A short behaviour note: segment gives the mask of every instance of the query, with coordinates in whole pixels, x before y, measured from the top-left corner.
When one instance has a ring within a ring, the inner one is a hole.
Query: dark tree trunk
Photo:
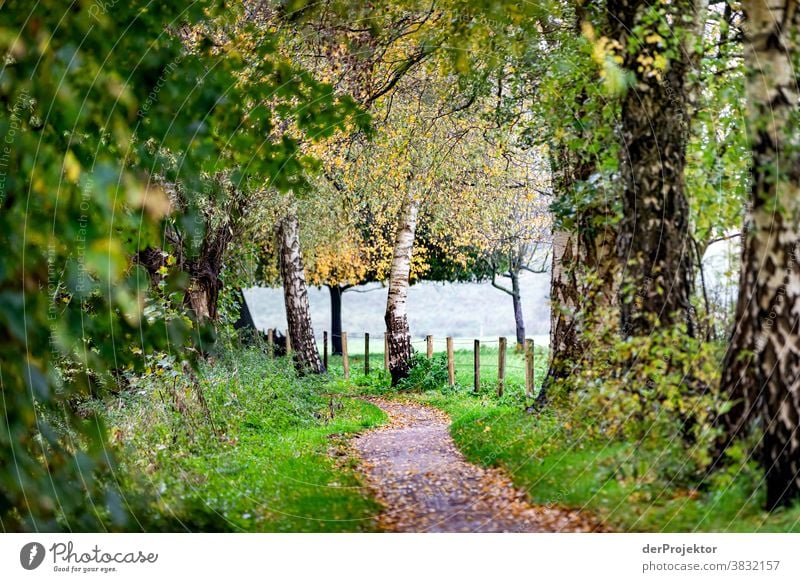
[[[232,238],[232,233],[229,225],[225,224],[213,229],[207,229],[198,255],[186,263],[185,268],[191,278],[185,295],[184,302],[194,313],[198,320],[208,319],[216,321],[218,317],[218,300],[222,285],[220,278],[225,253]]]
[[[278,230],[280,254],[280,267],[283,283],[285,306],[289,336],[298,373],[320,373],[324,371],[315,340],[310,313],[305,275],[300,248],[298,219],[292,214],[283,219]]]
[[[411,260],[416,229],[418,207],[415,201],[410,198],[404,204],[396,235],[389,281],[389,288],[385,318],[389,358],[389,369],[392,379],[392,385],[396,385],[402,379],[409,375],[412,352],[411,339],[406,307],[407,294],[410,280]]]
[[[342,355],[342,321],[341,317],[342,301],[342,295],[345,289],[338,285],[328,285],[330,297],[331,311],[331,355]]]
[[[517,350],[522,350],[524,347],[526,336],[524,317],[522,308],[520,287],[519,278],[519,270],[511,269],[510,274],[512,289],[512,294],[511,294],[513,305],[515,321]]]
[[[630,31],[642,26],[643,18],[654,13],[654,4],[645,0],[608,0],[609,26],[622,46],[623,66],[636,77],[622,101],[622,221],[619,226],[618,253],[622,264],[621,323],[623,336],[649,335],[654,328],[685,324],[689,335],[694,335],[691,299],[694,278],[691,241],[689,234],[689,208],[684,185],[684,172],[689,131],[690,92],[687,79],[691,65],[688,27],[678,27],[672,38],[664,39],[668,48],[639,37],[637,50],[629,51]],[[665,17],[677,22],[696,12],[692,0],[676,0],[664,5]],[[668,50],[673,54],[663,71],[642,64],[641,58],[663,59]],[[644,24],[643,37],[650,34],[651,28]]]
[[[511,284],[510,289],[502,285],[497,282],[497,265],[493,260],[492,265],[492,278],[491,283],[493,287],[509,295],[512,299],[512,303],[514,314],[515,325],[516,347],[517,351],[523,350],[525,342],[525,326],[521,298],[520,280],[519,280],[521,269],[520,265],[521,261],[513,256],[508,257],[509,263],[509,270],[501,276],[510,278]]]
[[[797,58],[796,34],[800,27],[800,13],[793,2],[785,0],[767,5],[763,0],[746,0],[743,4],[746,17],[745,31],[745,61],[747,69],[748,122],[753,158],[750,166],[752,179],[750,229],[743,238],[743,259],[735,328],[724,363],[720,390],[731,399],[732,408],[719,421],[725,432],[723,448],[747,427],[756,415],[763,430],[761,457],[766,477],[768,509],[787,506],[800,499],[800,343],[800,216],[800,154],[796,144],[798,105],[798,75],[793,65]]]

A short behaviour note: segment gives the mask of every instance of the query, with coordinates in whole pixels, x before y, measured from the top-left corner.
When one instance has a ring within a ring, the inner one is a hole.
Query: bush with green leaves
[[[588,439],[603,439],[625,443],[631,448],[629,465],[615,467],[622,478],[632,478],[642,482],[655,481],[689,484],[702,480],[711,461],[718,433],[713,421],[725,403],[715,393],[720,358],[719,346],[690,337],[681,329],[660,329],[645,337],[614,338],[608,342],[593,342],[594,348],[567,382],[556,387],[553,396],[559,408],[567,411],[575,431]]]
[[[447,360],[446,355],[442,353],[433,355],[430,359],[425,355],[418,352],[413,355],[410,364],[410,371],[408,377],[402,380],[398,386],[398,390],[405,391],[412,390],[426,392],[424,391],[440,390],[448,386],[448,379]]]

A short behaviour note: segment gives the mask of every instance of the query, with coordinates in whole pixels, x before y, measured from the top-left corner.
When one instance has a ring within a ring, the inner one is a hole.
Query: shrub
[[[412,358],[409,376],[400,382],[398,386],[399,390],[409,390],[424,391],[439,390],[448,385],[447,359],[445,354],[435,354],[430,360],[424,355],[420,353],[415,353]]]
[[[634,479],[641,483],[664,480],[677,484],[689,484],[701,480],[712,459],[712,452],[718,433],[713,421],[721,406],[721,399],[716,395],[717,373],[719,362],[716,345],[689,337],[681,329],[660,329],[645,337],[615,338],[609,343],[591,342],[594,348],[588,352],[582,366],[566,381],[556,388],[558,405],[568,410],[573,423],[581,425],[584,438],[606,438],[631,444],[627,462],[614,468],[622,479]]]

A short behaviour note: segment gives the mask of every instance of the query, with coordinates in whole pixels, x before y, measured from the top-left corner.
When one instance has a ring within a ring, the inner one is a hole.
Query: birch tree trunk
[[[390,272],[388,298],[385,318],[389,358],[389,369],[392,380],[392,385],[396,385],[400,380],[408,376],[412,351],[410,331],[408,322],[406,304],[411,266],[411,260],[417,223],[418,203],[409,197],[403,207],[395,239],[393,258]]]
[[[745,0],[745,61],[748,71],[747,81],[748,121],[752,152],[751,226],[744,245],[740,288],[736,313],[736,325],[724,363],[720,390],[731,399],[732,409],[720,419],[725,432],[726,446],[757,416],[764,433],[761,448],[761,457],[766,477],[768,509],[789,505],[800,497],[800,433],[797,428],[800,409],[800,260],[800,150],[798,127],[798,75],[796,71],[800,14],[794,1]]]
[[[283,284],[286,316],[288,325],[288,333],[293,351],[295,366],[299,373],[320,373],[324,371],[316,344],[310,315],[307,288],[299,240],[299,227],[297,217],[292,213],[282,220],[278,230],[280,254],[280,268]]]
[[[576,264],[576,234],[565,231],[558,230],[553,232],[553,251],[551,272],[550,301],[551,308],[550,317],[551,322],[550,335],[550,359],[548,375],[549,381],[566,377],[575,361],[577,355],[579,340],[576,327],[576,313],[580,300],[577,280],[575,276]]]

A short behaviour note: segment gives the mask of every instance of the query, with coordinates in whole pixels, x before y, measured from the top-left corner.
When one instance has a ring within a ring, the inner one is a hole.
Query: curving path
[[[382,399],[367,399],[387,413],[391,419],[388,425],[357,436],[353,441],[369,486],[386,509],[379,518],[379,524],[384,530],[406,532],[565,532],[594,531],[593,523],[577,512],[557,507],[529,505],[524,492],[515,487],[500,470],[480,467],[468,462],[457,449],[449,433],[449,419],[444,413],[418,404],[404,403]]]

